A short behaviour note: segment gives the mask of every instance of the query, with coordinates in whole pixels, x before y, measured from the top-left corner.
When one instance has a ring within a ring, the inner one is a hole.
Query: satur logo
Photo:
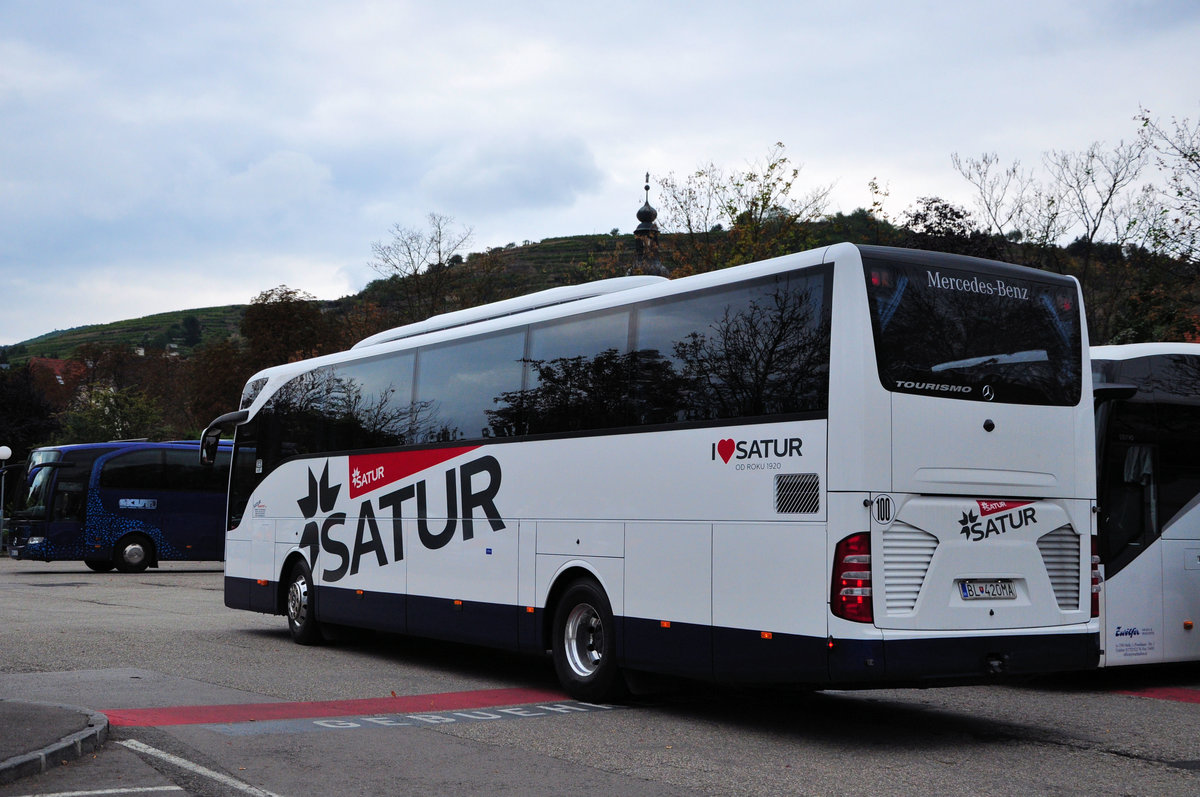
[[[803,456],[802,449],[802,438],[795,437],[791,438],[771,438],[746,440],[722,439],[712,444],[710,457],[715,462],[719,457],[726,465],[733,459],[741,460],[754,459],[778,459]]]
[[[993,535],[1002,535],[1010,531],[1037,524],[1036,510],[1029,501],[977,500],[979,514],[972,510],[964,511],[959,521],[961,534],[972,542],[981,541]]]
[[[341,484],[330,487],[328,462],[326,462],[319,481],[311,470],[308,471],[308,494],[297,502],[303,516],[307,521],[301,537],[300,546],[309,548],[309,561],[315,561],[321,538],[333,524],[345,523],[345,513],[330,514],[335,507]],[[326,516],[323,529],[315,519],[319,511]]]
[[[351,501],[358,499],[356,523],[343,511],[335,512],[343,484],[330,484],[328,460],[318,478],[312,469],[308,470],[308,494],[296,501],[306,521],[299,546],[308,549],[309,559],[315,569],[319,553],[327,566],[321,571],[323,581],[332,583],[359,572],[361,567],[375,565],[381,567],[404,559],[403,509],[410,508],[407,517],[415,520],[418,543],[431,551],[445,547],[457,536],[464,541],[474,539],[478,511],[494,533],[506,528],[495,502],[503,478],[498,460],[486,455],[445,470],[442,494],[424,478],[389,491],[369,493],[362,473],[389,477],[369,480],[373,484],[383,480],[390,486],[425,469],[432,462],[440,463],[454,458],[453,454],[474,449],[446,449],[414,453],[402,452],[380,455],[357,455],[350,457]],[[356,477],[359,483],[358,496],[353,485]],[[384,537],[390,523],[390,541]]]

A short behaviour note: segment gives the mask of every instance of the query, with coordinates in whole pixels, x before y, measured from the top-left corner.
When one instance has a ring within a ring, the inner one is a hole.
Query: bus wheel
[[[152,543],[145,537],[134,534],[121,539],[114,548],[114,562],[117,569],[125,573],[134,573],[143,572],[148,567],[152,552]]]
[[[611,700],[624,694],[625,682],[615,660],[615,623],[609,602],[602,589],[594,581],[582,580],[571,585],[563,595],[555,610],[553,632],[553,658],[558,678],[568,693],[576,699],[593,702]]]
[[[107,572],[112,570],[115,566],[114,562],[110,560],[85,560],[84,563],[90,570],[97,572]]]
[[[292,640],[301,645],[313,645],[322,642],[322,635],[314,613],[313,599],[314,593],[311,572],[306,563],[299,561],[291,568],[286,602],[286,611]]]

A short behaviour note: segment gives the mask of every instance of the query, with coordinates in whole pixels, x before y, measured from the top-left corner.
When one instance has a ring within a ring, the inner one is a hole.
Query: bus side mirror
[[[245,410],[238,410],[218,417],[212,421],[202,434],[199,454],[200,464],[205,467],[212,467],[215,463],[218,451],[220,439],[223,433],[231,433],[237,425],[245,422],[249,417],[249,412]]]
[[[220,438],[220,428],[209,427],[204,433],[201,439],[200,448],[200,462],[203,467],[212,467],[215,463],[216,457],[218,450]]]
[[[1119,400],[1126,400],[1131,398],[1138,392],[1138,388],[1133,385],[1121,384],[1101,384],[1093,387],[1094,406],[1098,408],[1104,403]]]

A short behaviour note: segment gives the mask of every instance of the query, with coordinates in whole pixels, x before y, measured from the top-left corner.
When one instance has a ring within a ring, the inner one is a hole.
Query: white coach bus
[[[1200,343],[1148,343],[1091,348],[1093,378],[1098,398],[1096,411],[1100,515],[1098,526],[1099,549],[1105,577],[1102,618],[1103,665],[1107,666],[1200,660],[1200,570]]]
[[[319,641],[322,625],[349,625],[533,652],[551,651],[563,687],[578,699],[608,699],[624,687],[623,673],[652,672],[719,680],[843,687],[940,682],[1095,666],[1100,652],[1093,557],[1095,474],[1092,389],[1079,289],[1074,279],[997,262],[917,251],[843,244],[681,279],[633,278],[555,290],[432,319],[369,338],[347,352],[266,369],[249,380],[240,409],[212,422],[203,449],[235,427],[226,549],[225,602],[230,607],[285,615],[297,643]]]

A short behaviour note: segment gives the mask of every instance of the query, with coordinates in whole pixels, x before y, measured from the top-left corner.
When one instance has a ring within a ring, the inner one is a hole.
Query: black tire
[[[115,565],[113,561],[109,560],[85,560],[84,563],[89,569],[95,572],[108,572],[114,569]]]
[[[553,660],[560,683],[573,698],[590,702],[613,701],[626,693],[625,681],[616,661],[616,629],[610,603],[603,591],[593,580],[580,580],[569,586],[558,603],[554,614],[553,637]]]
[[[315,615],[314,591],[311,571],[305,562],[299,560],[291,568],[288,579],[288,589],[285,601],[285,613],[287,617],[291,636],[294,642],[303,645],[311,645],[320,644],[324,639]]]
[[[146,570],[153,558],[153,543],[143,535],[137,534],[132,534],[120,539],[114,548],[113,561],[119,571],[125,573],[139,573]]]

